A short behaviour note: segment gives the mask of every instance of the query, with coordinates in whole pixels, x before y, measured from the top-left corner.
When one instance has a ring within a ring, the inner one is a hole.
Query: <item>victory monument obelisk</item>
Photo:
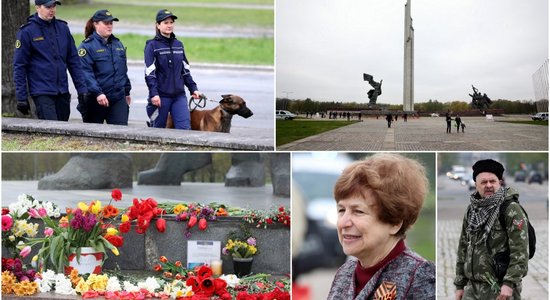
[[[403,97],[403,112],[414,111],[414,29],[412,25],[412,21],[410,7],[410,0],[407,0],[405,7],[405,15],[404,42],[404,81],[403,88],[404,86]]]

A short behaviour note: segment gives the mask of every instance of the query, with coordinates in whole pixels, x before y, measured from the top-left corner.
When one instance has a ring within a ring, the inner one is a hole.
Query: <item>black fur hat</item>
[[[486,159],[484,160],[480,160],[475,163],[472,167],[473,171],[473,180],[476,181],[476,178],[479,173],[487,172],[495,174],[498,178],[500,180],[502,180],[503,172],[504,172],[504,168],[502,164],[492,159]]]

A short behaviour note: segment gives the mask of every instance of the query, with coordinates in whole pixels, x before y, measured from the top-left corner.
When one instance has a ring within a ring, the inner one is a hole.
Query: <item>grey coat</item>
[[[435,299],[435,265],[431,262],[423,258],[408,248],[406,250],[375,273],[371,279],[356,297],[354,297],[355,285],[355,272],[358,260],[350,260],[340,267],[336,274],[329,294],[327,299],[331,300],[366,299],[373,299],[376,290],[384,281],[393,282],[397,285],[397,293],[396,300],[407,299]]]

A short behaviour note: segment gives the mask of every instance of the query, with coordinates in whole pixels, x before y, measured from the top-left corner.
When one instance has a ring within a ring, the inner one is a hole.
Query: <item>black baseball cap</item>
[[[119,21],[119,19],[115,17],[107,10],[99,10],[97,11],[96,11],[92,18],[94,22],[101,21]]]
[[[495,174],[499,180],[502,180],[504,169],[503,165],[496,161],[492,159],[486,159],[484,160],[480,160],[475,163],[472,167],[473,171],[473,180],[476,181],[476,178],[480,173],[487,172]]]
[[[55,4],[57,5],[61,5],[61,3],[60,1],[52,0],[35,0],[35,5],[43,5],[47,7],[49,7]]]
[[[162,9],[158,11],[156,18],[156,22],[159,23],[164,20],[170,17],[175,20],[176,18],[177,20],[177,16],[173,15],[171,11],[164,9]]]

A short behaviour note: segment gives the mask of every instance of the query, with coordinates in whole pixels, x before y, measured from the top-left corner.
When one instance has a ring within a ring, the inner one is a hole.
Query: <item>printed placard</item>
[[[221,241],[196,240],[198,241],[188,241],[187,250],[187,268],[190,269],[194,268],[195,266],[199,266],[207,264],[214,260],[220,260],[221,256]]]

